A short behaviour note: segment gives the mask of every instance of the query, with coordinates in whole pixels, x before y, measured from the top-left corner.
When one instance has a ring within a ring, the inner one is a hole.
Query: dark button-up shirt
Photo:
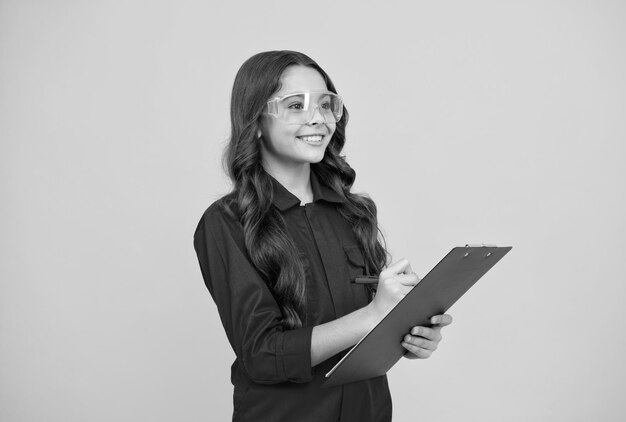
[[[320,182],[312,171],[313,202],[302,206],[297,198],[273,178],[273,204],[283,215],[287,229],[302,257],[307,275],[307,311],[303,329],[284,329],[280,308],[269,289],[252,263],[245,247],[242,227],[238,220],[221,206],[229,197],[221,198],[207,209],[199,223],[194,236],[194,244],[205,283],[215,302],[229,341],[237,357],[231,368],[231,380],[234,386],[234,421],[387,421],[391,420],[391,400],[386,376],[329,388],[320,388],[325,375],[340,359],[341,353],[311,368],[311,335],[313,326],[329,322],[368,304],[369,296],[365,286],[350,283],[350,279],[365,272],[364,258],[351,228],[336,208],[345,198]]]

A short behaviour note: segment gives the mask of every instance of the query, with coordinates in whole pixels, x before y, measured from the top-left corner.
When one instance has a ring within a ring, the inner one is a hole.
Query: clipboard
[[[389,313],[348,352],[326,375],[322,387],[330,387],[384,375],[406,352],[401,343],[404,336],[415,326],[430,326],[430,317],[444,313],[505,255],[510,251],[512,247],[482,246],[467,246],[453,248]]]

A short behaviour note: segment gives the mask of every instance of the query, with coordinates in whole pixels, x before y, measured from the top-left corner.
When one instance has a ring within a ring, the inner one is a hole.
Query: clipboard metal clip
[[[480,248],[485,247],[496,248],[497,246],[498,245],[488,244],[483,244],[485,243],[477,245],[477,244],[471,245],[473,244],[467,244],[466,243],[465,248]],[[492,254],[493,253],[489,252],[485,255],[485,259],[486,258],[492,255]],[[469,252],[466,252],[463,256],[463,258],[465,258],[469,256]]]

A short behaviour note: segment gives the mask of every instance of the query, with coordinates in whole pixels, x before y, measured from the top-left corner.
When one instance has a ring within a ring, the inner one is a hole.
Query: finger
[[[442,314],[444,315],[439,315],[433,316],[430,320],[431,324],[436,325],[440,327],[443,327],[451,324],[453,320],[452,316],[447,314]]]
[[[440,332],[440,328],[431,328],[425,327],[417,326],[412,328],[410,334],[414,336],[418,336],[429,340],[438,342],[441,341],[442,337]]]
[[[410,270],[410,262],[405,258],[403,258],[398,261],[392,264],[383,270],[380,274],[381,278],[387,278],[399,274],[404,273],[408,267]]]
[[[412,286],[410,287],[417,285],[420,281],[418,276],[416,274],[412,273],[410,274],[399,274],[394,277],[400,283],[405,286]]]
[[[426,359],[430,357],[432,353],[432,351],[428,350],[418,347],[406,342],[402,342],[402,346],[413,355],[417,358],[424,359]]]
[[[409,262],[407,261],[408,264],[407,265],[403,271],[404,274],[416,274],[413,271],[411,266]]]
[[[438,346],[438,342],[429,340],[425,338],[421,337],[413,336],[408,334],[404,336],[404,343],[406,343],[419,348],[431,351],[431,352],[436,350]]]

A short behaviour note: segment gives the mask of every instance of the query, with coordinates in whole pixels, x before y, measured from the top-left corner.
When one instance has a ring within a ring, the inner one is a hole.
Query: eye
[[[329,101],[324,101],[319,104],[320,108],[326,110],[328,110],[332,108],[331,102],[328,100]]]
[[[304,104],[301,102],[299,101],[295,101],[288,104],[287,108],[293,110],[301,110],[304,108]]]

